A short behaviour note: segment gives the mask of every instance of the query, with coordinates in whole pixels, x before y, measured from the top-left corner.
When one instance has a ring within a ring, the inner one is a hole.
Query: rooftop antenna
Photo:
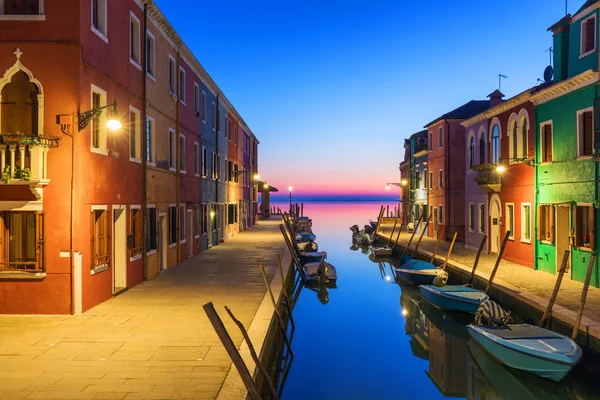
[[[565,15],[569,14],[568,13],[568,0],[565,0]]]
[[[552,66],[553,60],[553,48],[551,47],[549,47],[549,49],[543,51],[548,52],[549,52],[549,65]]]
[[[499,82],[499,86],[498,90],[501,91],[501,79],[503,78],[507,79],[508,78],[507,76],[502,74],[498,74]]]

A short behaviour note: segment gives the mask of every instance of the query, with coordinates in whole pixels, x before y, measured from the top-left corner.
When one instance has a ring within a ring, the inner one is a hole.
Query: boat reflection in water
[[[330,281],[326,283],[318,283],[305,282],[305,288],[309,290],[317,293],[317,297],[322,304],[324,305],[328,304],[329,300],[329,289],[337,289],[337,281]]]

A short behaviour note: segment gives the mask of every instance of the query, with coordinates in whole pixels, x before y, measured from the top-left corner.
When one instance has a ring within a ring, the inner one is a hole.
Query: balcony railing
[[[496,171],[497,165],[493,164],[479,164],[481,165],[474,166],[473,170],[477,171],[477,175],[474,179],[477,185],[489,192],[499,193],[501,189],[501,179],[500,175]]]
[[[58,144],[58,138],[44,136],[21,134],[9,134],[5,133],[0,135],[0,184],[25,184],[46,185],[50,182],[47,177],[47,155],[49,148],[54,147]]]

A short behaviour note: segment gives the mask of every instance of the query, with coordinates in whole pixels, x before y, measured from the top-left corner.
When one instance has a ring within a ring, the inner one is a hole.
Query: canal
[[[597,382],[599,377],[591,375],[585,365],[579,365],[563,382],[557,383],[518,371],[508,370],[491,359],[476,346],[467,345],[469,337],[465,325],[471,322],[468,316],[448,315],[421,298],[417,288],[401,286],[394,280],[390,262],[372,262],[367,250],[352,248],[350,226],[357,224],[361,227],[376,218],[381,203],[304,203],[304,214],[312,218],[319,250],[328,251],[328,262],[336,266],[338,274],[338,287],[319,292],[303,288],[292,312],[296,326],[292,343],[295,356],[286,377],[281,398],[285,400],[305,399],[435,399],[448,397],[476,399],[600,399]]]

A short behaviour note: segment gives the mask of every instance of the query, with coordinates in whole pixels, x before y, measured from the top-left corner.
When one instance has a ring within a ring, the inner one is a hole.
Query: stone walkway
[[[268,275],[272,278],[276,271],[277,253],[284,255],[287,251],[278,226],[279,220],[262,221],[251,230],[242,233],[213,248],[185,261],[179,266],[165,271],[156,279],[143,283],[79,316],[22,316],[0,315],[0,399],[207,399],[216,397],[231,366],[231,362],[201,307],[211,300],[228,328],[237,347],[243,342],[241,334],[222,308],[226,304],[246,327],[250,326],[265,295],[266,289],[258,264],[266,263]]]
[[[495,286],[501,286],[528,300],[532,303],[545,309],[556,282],[556,275],[535,270],[503,259],[494,279]],[[574,320],[579,307],[583,284],[569,279],[565,274],[556,302],[553,312],[555,316],[562,312],[567,321]],[[600,289],[590,285],[581,330],[588,328],[590,332],[595,331],[600,338]],[[469,272],[472,270],[473,265],[477,251],[466,248],[463,243],[456,243],[451,254],[449,263]],[[487,255],[482,252],[476,273],[479,276],[488,280],[496,260],[496,255]],[[437,240],[423,236],[418,252],[431,256],[435,248]],[[441,242],[438,250],[436,259],[443,261],[449,248],[450,242]],[[404,232],[400,236],[399,245],[406,245],[410,239],[411,234]],[[393,227],[385,225],[380,233],[388,239]],[[410,248],[414,250],[418,237],[416,233]],[[397,236],[394,232],[394,242]]]

